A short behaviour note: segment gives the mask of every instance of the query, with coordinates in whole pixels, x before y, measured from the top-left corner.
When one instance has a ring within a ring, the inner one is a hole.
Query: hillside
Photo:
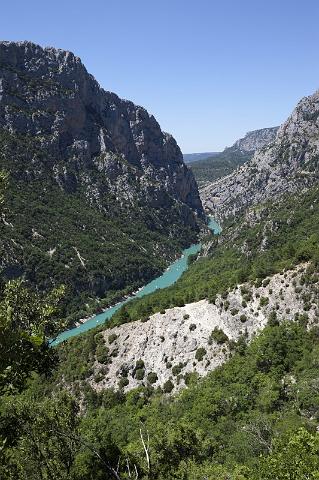
[[[223,226],[218,236],[202,228],[206,220],[194,177],[184,163],[177,144],[144,109],[101,89],[73,54],[24,42],[18,45],[2,41],[0,45],[0,171],[0,197],[2,282],[0,286],[0,478],[6,480],[313,480],[319,479],[319,272],[319,193],[318,176],[319,120],[319,92],[302,100],[280,129],[250,133],[231,148],[239,162],[249,155],[243,165],[201,190],[204,206]],[[126,303],[104,324],[52,348],[50,341],[66,320],[84,304],[84,313],[104,305],[158,272],[187,244],[197,238],[201,232],[201,251],[188,257],[188,267],[174,284]],[[64,283],[68,288],[65,298],[62,289],[50,290]]]
[[[195,180],[183,161],[182,153],[172,136],[162,131],[155,118],[144,109],[103,90],[77,57],[70,52],[41,47],[29,42],[0,42],[0,169],[8,174],[8,183],[5,196],[5,207],[0,224],[1,279],[8,280],[22,276],[43,292],[55,286],[66,284],[65,311],[71,321],[101,308],[126,292],[134,290],[159,273],[183,248],[196,240],[204,219],[203,211]]]
[[[14,421],[20,425],[17,443],[3,450],[12,472],[17,462],[34,479],[39,465],[45,473],[51,467],[37,457],[35,448],[39,439],[62,478],[87,480],[91,477],[106,479],[129,479],[128,468],[139,478],[161,480],[214,478],[242,480],[265,480],[314,477],[319,472],[317,435],[318,421],[318,238],[318,188],[304,194],[253,210],[235,224],[226,226],[218,246],[211,245],[208,256],[198,259],[175,286],[151,296],[146,304],[163,310],[148,319],[90,332],[59,346],[60,364],[49,382],[42,377],[34,379],[28,392],[7,404],[2,416],[3,422]],[[168,306],[193,295],[195,285],[195,296],[210,298],[173,308]],[[77,399],[80,416],[69,394],[60,392],[66,387]],[[48,437],[42,429],[53,427],[53,432]],[[107,466],[117,473],[108,473]]]
[[[201,194],[206,210],[221,219],[237,215],[249,207],[273,198],[279,197],[286,193],[300,192],[318,183],[318,170],[319,126],[318,122],[319,106],[319,95],[318,91],[312,95],[301,100],[288,119],[279,129],[273,143],[256,152],[252,159],[238,170],[223,178],[216,181],[204,188]]]
[[[218,155],[218,152],[199,152],[201,153],[197,153],[183,154],[183,158],[185,163],[190,163],[206,159],[207,158],[213,156]]]
[[[252,158],[255,151],[270,143],[274,140],[278,127],[273,127],[271,128],[266,128],[249,132],[242,138],[238,140],[230,147],[225,148],[224,151],[217,154],[195,162],[193,161],[189,164],[192,170],[199,186],[203,187],[212,182],[229,174],[237,168]]]

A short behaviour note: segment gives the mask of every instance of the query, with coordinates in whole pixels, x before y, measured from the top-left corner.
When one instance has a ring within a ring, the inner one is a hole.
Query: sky
[[[278,125],[286,119],[300,99],[319,88],[319,64],[318,60],[319,34],[319,4],[318,0],[125,0],[58,0],[48,2],[44,0],[10,0],[1,4],[1,18],[0,23],[2,40],[29,40],[44,46],[52,46],[72,51],[81,58],[89,72],[94,75],[102,87],[143,106],[156,117],[163,130],[173,134],[184,153],[214,151],[220,151],[250,130]]]

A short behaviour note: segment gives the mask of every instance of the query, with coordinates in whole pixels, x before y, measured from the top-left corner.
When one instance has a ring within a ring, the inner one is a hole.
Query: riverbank
[[[182,274],[188,267],[188,258],[192,255],[197,254],[201,249],[202,245],[199,242],[198,244],[194,244],[182,251],[182,256],[170,265],[164,273],[140,289],[136,294],[129,297],[113,306],[109,307],[99,314],[92,316],[77,327],[68,330],[59,334],[51,344],[51,346],[55,346],[64,341],[74,336],[76,336],[89,330],[103,324],[113,316],[123,305],[136,298],[140,298],[157,290],[165,288],[175,283],[180,278]],[[214,219],[210,218],[208,225],[213,234],[219,234],[221,230],[220,226],[216,223]]]

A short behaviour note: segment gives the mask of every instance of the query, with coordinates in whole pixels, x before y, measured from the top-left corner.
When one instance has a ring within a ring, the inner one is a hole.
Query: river
[[[51,343],[51,347],[57,345],[63,341],[78,335],[104,323],[112,317],[114,313],[118,310],[125,304],[136,298],[140,298],[157,290],[165,288],[175,283],[179,279],[183,272],[187,270],[188,264],[188,257],[199,252],[201,249],[201,243],[191,245],[188,249],[184,249],[181,257],[171,264],[163,274],[144,286],[135,294],[120,302],[114,306],[110,307],[103,312],[94,316],[87,320],[82,324],[69,330],[65,331],[58,335],[56,339]],[[215,234],[219,234],[221,230],[220,226],[210,217],[208,225],[209,229]]]

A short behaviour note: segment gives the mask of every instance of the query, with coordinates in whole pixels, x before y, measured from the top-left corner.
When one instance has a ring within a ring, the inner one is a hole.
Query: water
[[[74,336],[78,335],[104,323],[112,317],[114,313],[118,310],[125,304],[136,298],[140,298],[157,290],[165,288],[175,283],[179,279],[183,272],[187,270],[189,256],[198,253],[201,249],[201,243],[191,245],[189,248],[184,250],[181,257],[169,266],[169,267],[163,274],[144,286],[135,294],[123,301],[107,309],[102,313],[96,315],[89,319],[84,323],[79,326],[61,333],[57,337],[51,344],[53,346],[58,344]],[[221,230],[220,226],[211,218],[209,220],[208,226],[214,234],[219,234]]]

